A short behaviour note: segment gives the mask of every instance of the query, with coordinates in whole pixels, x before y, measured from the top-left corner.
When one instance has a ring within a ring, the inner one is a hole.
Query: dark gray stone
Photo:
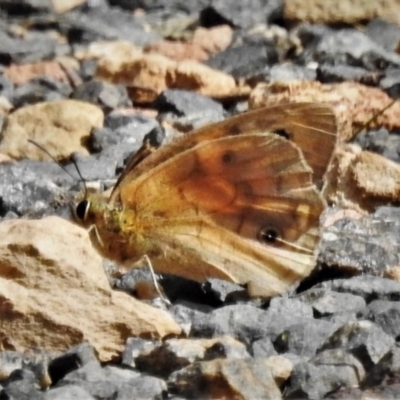
[[[95,363],[100,369],[100,365],[97,359],[94,348],[88,343],[84,343],[79,345],[72,348],[62,355],[53,359],[49,364],[49,374],[51,378],[53,384],[55,384],[62,379],[68,374],[90,363],[92,367]]]
[[[55,40],[43,34],[36,34],[25,39],[13,38],[0,31],[0,63],[6,64],[13,63],[21,64],[44,60],[53,59],[57,54],[57,44]]]
[[[396,99],[400,97],[400,69],[387,70],[383,77],[380,81],[379,84],[380,88],[386,92],[389,96]]]
[[[14,86],[13,82],[4,76],[0,75],[0,96],[7,98],[11,103],[14,90]],[[0,129],[1,131],[1,127]]]
[[[323,316],[327,316],[340,313],[345,313],[358,312],[364,309],[366,305],[365,300],[360,296],[356,296],[349,293],[341,293],[325,289],[313,288],[305,292],[304,292],[297,296],[298,299],[312,306],[315,316],[319,317]]]
[[[167,387],[166,383],[162,380],[158,378],[149,376],[144,376],[130,381],[129,385],[124,385],[120,387],[116,395],[112,400],[130,400],[134,399],[149,400],[157,400],[166,398],[167,394]]]
[[[85,13],[77,11],[72,11],[63,15],[59,16],[59,28],[62,33],[66,35],[71,43],[89,43],[93,41],[106,40],[127,40],[138,46],[143,46],[147,44],[162,39],[154,32],[149,31],[144,26],[142,21],[131,14],[117,8],[105,8],[91,8]]]
[[[12,100],[13,105],[18,108],[31,104],[47,101],[53,101],[61,99],[68,98],[72,91],[70,86],[54,79],[46,77],[39,77],[30,81],[30,82],[15,89],[13,93]]]
[[[80,368],[69,373],[58,383],[58,386],[71,385],[76,385],[83,388],[95,398],[117,398],[121,393],[125,393],[128,387],[134,394],[135,390],[140,392],[141,388],[140,383],[142,380],[145,385],[146,378],[134,370],[111,366],[105,366],[103,369],[97,361],[91,361]],[[150,378],[160,383],[155,389],[158,393],[162,390],[166,389],[165,385],[162,381],[155,378]],[[143,398],[138,394],[137,398]]]
[[[128,366],[133,368],[137,367],[135,361],[138,355],[144,352],[149,351],[157,346],[162,342],[154,340],[149,340],[138,338],[128,338],[125,348],[122,354],[122,366]]]
[[[266,80],[273,82],[285,81],[298,80],[304,80],[304,81],[316,79],[316,71],[312,69],[290,63],[280,64],[272,66],[266,75]]]
[[[400,242],[400,210],[395,207],[380,207],[373,213],[359,219],[349,218],[343,218],[324,230],[318,260],[320,264],[331,266],[338,273],[343,272],[346,276],[359,274],[381,276],[385,274],[388,269],[399,264]],[[353,279],[349,279],[346,284],[350,285]],[[325,287],[331,287],[328,282]],[[363,297],[368,301],[373,300]],[[360,279],[370,279],[366,277]],[[356,283],[358,278],[354,278]]]
[[[309,41],[309,45],[300,57],[303,63],[307,64],[313,61],[323,64],[327,63],[335,65],[338,64],[350,65],[364,68],[368,70],[382,70],[389,66],[396,67],[400,65],[400,56],[393,52],[388,51],[371,40],[366,34],[355,29],[326,30],[322,28],[315,33],[315,30],[304,28],[304,31],[299,33]]]
[[[160,114],[159,119],[168,121],[172,119],[172,123],[179,124],[182,130],[189,131],[207,124],[220,121],[224,119],[224,110],[221,104],[203,95],[185,90],[174,89],[170,89],[161,93],[154,102],[154,107],[159,110]]]
[[[36,386],[38,383],[35,374],[31,371],[27,369],[18,369],[13,371],[6,381],[2,383],[3,389],[0,393],[0,398],[3,399],[34,400],[41,400],[42,396],[40,392],[37,390]]]
[[[211,67],[225,72],[232,75],[236,78],[253,79],[261,74],[263,76],[268,71],[268,67],[278,62],[278,53],[275,47],[270,44],[256,43],[254,44],[246,44],[233,46],[226,49],[225,51],[218,53],[207,60],[207,64]],[[251,64],[248,60],[252,60]]]
[[[393,23],[380,19],[373,19],[368,23],[366,27],[365,34],[372,40],[383,48],[388,51],[396,51],[397,46],[400,40],[400,28],[397,24]]]
[[[78,400],[76,399],[83,400],[97,400],[92,396],[84,389],[76,385],[68,385],[63,387],[53,388],[46,392],[43,396],[43,400]]]
[[[355,357],[342,351],[325,351],[317,356],[308,363],[305,362],[296,364],[293,369],[289,383],[285,393],[285,398],[290,399],[309,399],[316,400],[324,398],[328,394],[343,387],[347,387],[358,386],[361,378],[364,373],[363,367]]]
[[[364,298],[367,303],[377,299],[383,300],[400,301],[400,283],[390,279],[367,275],[363,275],[347,279],[337,279],[319,284],[319,287],[329,288],[332,290],[343,293],[350,293]]]
[[[248,300],[248,296],[245,288],[241,285],[226,281],[218,279],[208,279],[203,286],[206,293],[210,293],[218,299],[222,303],[228,302],[235,303],[235,300]]]
[[[341,327],[326,341],[322,347],[322,350],[331,349],[342,349],[353,354],[364,366],[368,370],[378,363],[383,356],[388,352],[395,342],[394,338],[386,334],[379,326],[372,322],[367,320],[363,320],[361,321],[351,322]]]
[[[375,300],[368,305],[368,307],[371,313],[369,318],[383,329],[383,331],[390,335],[398,340],[400,333],[400,301]]]
[[[132,105],[128,95],[126,87],[121,85],[115,85],[105,82],[92,80],[92,81],[84,83],[77,87],[71,97],[75,99],[92,103],[98,105],[107,111],[109,111],[119,107],[128,107]]]
[[[12,211],[18,215],[45,215],[58,213],[59,207],[56,200],[63,196],[66,192],[70,192],[71,187],[74,183],[71,177],[64,172],[55,162],[42,162],[30,160],[22,160],[17,163],[7,164],[3,164],[0,170],[0,215],[3,216]]]
[[[271,339],[267,337],[265,337],[254,341],[251,346],[251,354],[256,358],[267,358],[271,356],[276,355],[279,353],[276,351]]]
[[[170,308],[170,312],[175,320],[182,328],[186,335],[189,335],[192,326],[192,322],[196,315],[199,319],[207,313],[211,312],[213,309],[213,307],[202,304],[192,303],[184,300],[180,300]]]
[[[196,315],[193,320],[191,335],[198,337],[213,337],[228,334],[240,340],[249,345],[256,340],[265,337],[269,337],[274,340],[277,336],[290,326],[303,321],[308,318],[312,320],[312,308],[302,302],[285,298],[273,298],[270,304],[270,308],[266,311],[250,305],[241,305],[227,306],[205,315]]]
[[[32,14],[43,12],[48,12],[52,10],[52,4],[51,0],[0,0],[0,10],[13,16],[28,16]]]
[[[313,357],[321,347],[327,338],[328,339],[337,329],[339,327],[335,324],[327,321],[319,320],[305,319],[303,323],[293,324],[286,329],[274,340],[274,346],[279,353],[290,353],[302,356],[309,357]]]
[[[311,306],[295,298],[280,297],[276,297],[271,299],[270,304],[268,310],[268,314],[275,315],[279,315],[287,317],[293,317],[293,319],[300,317],[305,318],[313,318],[313,311]]]
[[[361,67],[352,66],[340,64],[341,65],[336,65],[322,64],[317,68],[316,75],[318,80],[323,83],[338,83],[346,81],[351,81],[358,82],[366,84],[377,84],[379,80],[380,76],[372,73]]]
[[[191,335],[195,337],[215,337],[223,335],[229,335],[245,342],[250,343],[256,339],[267,336],[268,326],[270,322],[267,311],[262,310],[256,307],[249,305],[234,305],[225,307],[216,310],[208,314],[200,314],[194,315]]]
[[[200,16],[201,23],[206,26],[213,26],[227,23],[235,27],[242,28],[250,28],[256,24],[270,22],[282,18],[283,12],[283,1],[279,0],[269,0],[265,1],[261,0],[246,0],[239,2],[232,0],[212,0],[209,7],[203,9]]]
[[[362,389],[370,388],[386,382],[392,378],[400,375],[400,351],[399,347],[395,344],[381,359],[367,374],[364,379],[362,383]]]

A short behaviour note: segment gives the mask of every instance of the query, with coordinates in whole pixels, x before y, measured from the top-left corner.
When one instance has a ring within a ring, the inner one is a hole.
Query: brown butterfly
[[[292,103],[254,110],[199,129],[155,151],[146,143],[130,161],[118,181],[108,201],[99,195],[90,196],[78,204],[76,213],[81,224],[91,228],[91,240],[105,257],[127,265],[146,255],[150,258],[155,270],[202,281],[212,277],[247,285],[250,296],[269,297],[283,292],[300,279],[308,275],[315,265],[316,251],[319,240],[319,218],[325,206],[320,190],[336,143],[336,124],[334,114],[328,106],[315,103]]]

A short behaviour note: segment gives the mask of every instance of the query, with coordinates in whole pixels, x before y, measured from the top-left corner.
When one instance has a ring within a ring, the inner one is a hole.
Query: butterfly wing
[[[134,162],[130,162],[123,174],[124,179],[132,180],[141,175],[146,173],[156,166],[166,161],[173,155],[184,151],[204,142],[228,136],[247,135],[265,132],[271,132],[289,139],[298,145],[302,152],[306,161],[313,171],[313,182],[320,188],[336,142],[336,121],[332,109],[326,105],[318,103],[287,103],[255,110],[234,116],[226,120],[205,126],[192,132],[184,137],[179,138],[167,146],[162,147],[155,152],[149,151],[146,144],[138,151],[139,156],[133,156]],[[113,202],[119,198],[118,184],[109,200]],[[121,177],[118,182],[122,181]]]
[[[119,188],[123,209],[127,211],[125,221],[131,221],[133,225],[125,227],[143,241],[156,270],[172,273],[200,280],[215,277],[248,284],[250,293],[257,296],[270,296],[282,292],[300,278],[306,276],[315,265],[315,251],[319,238],[319,217],[324,207],[324,201],[312,181],[313,171],[308,165],[299,147],[289,140],[270,133],[259,133],[224,137],[201,142],[193,147],[176,155],[133,180],[124,180]]]

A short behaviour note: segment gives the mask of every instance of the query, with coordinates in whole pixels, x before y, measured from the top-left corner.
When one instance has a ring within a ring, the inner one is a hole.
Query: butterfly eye
[[[90,207],[90,202],[87,200],[81,200],[76,207],[75,211],[77,218],[78,218],[82,221],[85,221]]]
[[[265,227],[267,228],[262,228],[260,232],[259,233],[259,238],[262,242],[270,244],[276,243],[279,239],[280,235],[278,231],[278,230],[275,229],[270,227]]]

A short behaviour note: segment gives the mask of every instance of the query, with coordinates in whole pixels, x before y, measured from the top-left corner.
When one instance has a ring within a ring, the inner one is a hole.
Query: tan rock
[[[148,44],[144,49],[144,53],[154,53],[163,55],[173,60],[178,61],[189,59],[200,61],[204,61],[208,59],[208,54],[199,44],[180,42],[170,41],[164,40],[164,41]]]
[[[2,153],[0,153],[0,164],[5,163],[16,162],[13,159],[6,155]]]
[[[277,355],[275,356],[271,356],[266,359],[266,364],[271,371],[273,377],[278,386],[278,387],[282,387],[284,384],[290,377],[293,369],[293,365],[291,361],[285,357],[281,355]]]
[[[0,328],[1,345],[4,349],[22,351],[31,348],[40,347],[50,351],[61,352],[83,341],[88,341],[95,347],[101,360],[108,360],[121,352],[128,337],[135,336],[144,336],[157,338],[180,333],[180,328],[167,313],[140,302],[124,293],[111,290],[102,266],[101,258],[91,246],[87,232],[71,223],[57,217],[49,217],[41,220],[8,220],[0,223],[0,302],[2,306],[2,322]]]
[[[169,381],[169,387],[182,396],[192,398],[225,399],[245,400],[252,399],[278,400],[283,397],[276,383],[269,367],[267,359],[263,358],[251,358],[249,359],[218,359],[206,362],[196,362],[171,374]]]
[[[98,67],[96,73],[96,78],[107,80],[116,84],[123,84],[140,90],[157,94],[168,88],[184,89],[196,91],[199,93],[212,97],[222,98],[235,95],[239,90],[233,77],[225,73],[221,72],[195,61],[188,60],[177,62],[158,54],[145,54],[130,60],[125,60],[119,63],[108,58],[104,58],[99,61]],[[130,95],[137,93],[131,90]],[[138,99],[130,97],[134,102]],[[246,89],[240,88],[240,92]]]
[[[400,24],[400,4],[398,0],[338,0],[334,1],[318,0],[291,0],[285,2],[284,11],[285,19],[293,21],[305,21],[313,23],[330,24],[344,23],[352,25],[370,20],[376,18],[380,18]]]
[[[12,110],[13,106],[10,102],[6,97],[0,96],[0,116],[3,117],[4,117]]]
[[[142,55],[142,50],[134,46],[131,42],[125,41],[97,41],[90,44],[86,49],[82,50],[77,50],[74,55],[78,60],[92,59],[103,60],[110,63],[114,61],[118,66],[123,62],[128,60],[132,60]]]
[[[165,80],[166,75],[169,68],[173,68],[176,64],[173,60],[158,54],[145,54],[131,59],[123,59],[119,62],[108,57],[100,59],[96,73],[97,78],[108,80],[114,83],[149,88],[159,92],[167,88]]]
[[[53,4],[53,8],[56,13],[64,13],[88,2],[86,1],[88,0],[51,0],[52,4]]]
[[[39,76],[46,76],[65,83],[68,83],[68,78],[65,72],[60,64],[56,61],[41,61],[36,63],[20,65],[13,64],[6,68],[4,72],[4,76],[11,80],[15,85],[22,85]]]
[[[345,208],[351,208],[360,211],[372,211],[378,206],[397,201],[400,197],[400,166],[396,163],[389,160],[379,155],[366,151],[362,151],[357,145],[342,145],[337,150],[333,162],[331,170],[328,175],[328,185],[325,192],[326,197],[331,201]]]
[[[198,27],[195,31],[192,39],[192,43],[195,44],[200,45],[203,50],[209,55],[224,51],[231,43],[233,39],[233,29],[228,25],[220,25],[215,27],[211,28]]]
[[[16,159],[28,158],[39,160],[47,160],[48,156],[35,146],[29,143],[28,139],[36,141],[48,151],[57,160],[66,159],[74,152],[89,153],[84,145],[91,133],[92,129],[103,125],[104,115],[100,108],[91,104],[74,100],[58,100],[58,101],[38,103],[21,108],[5,118],[0,145],[0,152]]]
[[[339,136],[341,140],[348,140],[361,131],[369,121],[387,106],[392,100],[386,93],[379,89],[352,82],[345,82],[337,84],[324,84],[314,81],[293,81],[289,82],[276,82],[268,84],[259,84],[251,93],[249,99],[249,108],[255,108],[287,102],[292,102],[313,101],[327,103],[331,104],[337,116]],[[385,127],[391,130],[400,128],[400,103],[396,102],[374,121],[368,124],[369,130],[378,127]]]
[[[236,83],[233,77],[223,72],[218,71],[200,63],[188,60],[178,63],[174,69],[170,68],[168,71],[167,80],[167,84],[169,88],[175,88],[192,90],[207,96],[221,98],[228,97],[236,91]]]
[[[400,282],[400,267],[399,265],[395,265],[397,266],[390,267],[385,270],[383,276],[390,279]]]

